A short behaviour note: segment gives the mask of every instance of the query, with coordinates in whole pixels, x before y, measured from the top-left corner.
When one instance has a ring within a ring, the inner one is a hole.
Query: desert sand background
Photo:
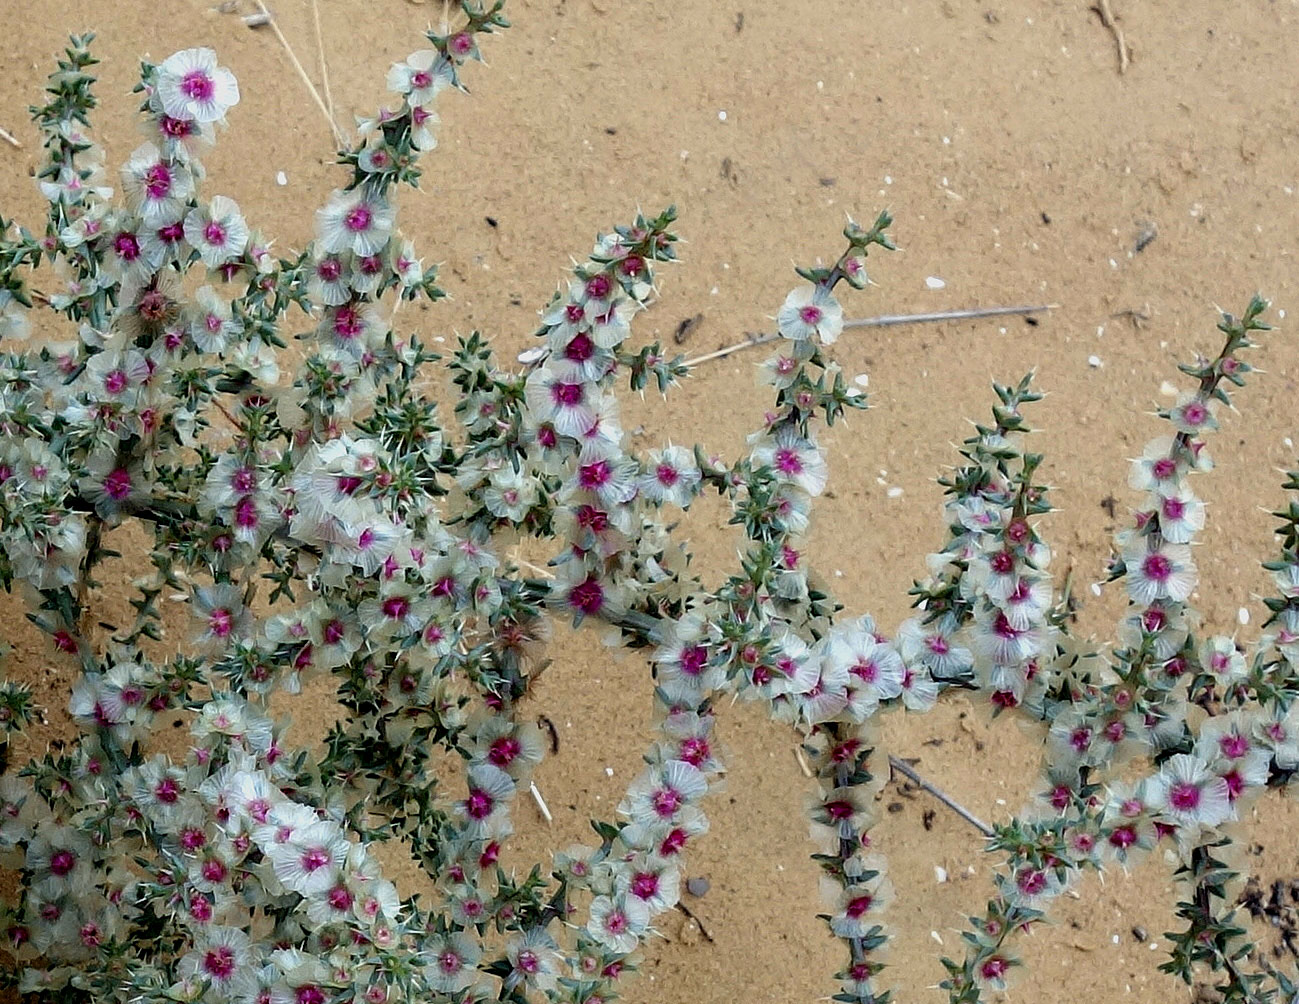
[[[811,555],[850,612],[871,612],[889,630],[907,614],[907,589],[942,536],[936,475],[992,401],[989,385],[1034,369],[1049,398],[1032,411],[1059,512],[1044,521],[1061,578],[1071,566],[1083,600],[1079,630],[1109,631],[1122,605],[1112,589],[1094,598],[1116,520],[1129,510],[1125,460],[1162,429],[1152,415],[1179,360],[1217,349],[1215,304],[1240,311],[1255,288],[1274,298],[1273,320],[1296,305],[1295,241],[1299,228],[1299,5],[1293,0],[1110,0],[1131,55],[1122,74],[1115,37],[1085,0],[764,0],[510,0],[511,31],[485,43],[488,66],[469,68],[470,96],[445,96],[441,146],[428,160],[424,193],[404,198],[402,223],[454,299],[399,321],[432,337],[482,328],[507,359],[523,348],[570,255],[585,256],[596,232],[673,201],[679,206],[683,264],[662,270],[662,301],[638,320],[635,338],[670,340],[681,321],[702,314],[681,351],[703,353],[765,329],[794,280],[790,265],[838,255],[845,212],[867,223],[884,206],[894,211],[900,253],[872,258],[876,289],[844,297],[848,316],[1037,302],[1060,306],[1035,326],[1019,318],[848,333],[833,350],[849,377],[869,373],[872,409],[828,434],[832,493],[816,507]],[[41,203],[30,175],[41,153],[26,114],[68,32],[96,31],[103,107],[95,125],[114,167],[137,145],[130,91],[139,60],[207,44],[238,74],[243,97],[208,164],[208,193],[226,192],[285,250],[309,240],[314,209],[342,179],[325,122],[272,31],[245,27],[248,0],[221,11],[212,0],[0,1],[0,123],[25,145],[0,145],[0,214],[36,223]],[[813,1001],[832,994],[841,951],[824,930],[801,804],[808,790],[787,731],[740,704],[721,715],[730,779],[708,808],[714,824],[688,865],[711,888],[688,902],[712,939],[673,913],[628,990],[631,1002]],[[1250,360],[1261,368],[1210,445],[1219,469],[1196,483],[1212,510],[1199,559],[1207,631],[1256,635],[1273,509],[1283,503],[1277,469],[1297,466],[1299,347],[1292,323],[1282,320]],[[549,830],[523,799],[514,862],[582,838],[590,815],[607,815],[636,770],[649,726],[648,673],[636,658],[613,660],[585,635],[562,643],[536,702],[560,730],[561,749],[536,778],[556,816]],[[1151,1003],[1190,1000],[1193,992],[1157,972],[1175,897],[1168,867],[1156,858],[1136,873],[1087,881],[1023,947],[1028,967],[1007,999],[1055,1004],[1089,997]],[[897,887],[889,975],[903,1001],[938,1000],[939,953],[960,951],[954,928],[989,895],[988,865],[973,831],[925,796],[887,786],[876,836]],[[884,743],[985,818],[1004,819],[1020,807],[1036,779],[1039,737],[1005,719],[990,724],[958,698],[928,716],[886,721]],[[346,127],[384,101],[383,72],[415,47],[442,7],[405,0],[317,0],[321,38],[337,115]],[[643,444],[700,440],[734,457],[766,404],[753,379],[757,348],[704,366],[665,403],[628,401],[627,428],[643,427]],[[1240,863],[1267,884],[1299,874],[1295,810],[1274,798],[1260,804],[1242,837]],[[56,712],[64,706],[69,673],[8,602],[2,630],[18,647],[8,672],[32,681]],[[275,0],[276,21],[312,78],[321,78],[310,0]],[[698,512],[691,527],[703,567],[721,569],[738,543],[714,512]],[[321,702],[295,712],[301,722],[331,711]]]

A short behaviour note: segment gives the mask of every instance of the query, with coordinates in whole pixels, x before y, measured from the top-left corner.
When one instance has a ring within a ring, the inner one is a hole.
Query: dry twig
[[[312,0],[312,10],[315,36],[316,40],[325,101],[331,122],[336,122],[335,108],[333,103],[326,58],[324,48],[319,9],[318,0]]]
[[[939,788],[923,778],[905,761],[890,754],[889,759],[890,769],[903,775],[934,797],[977,829],[986,837],[990,838],[994,836],[993,829],[958,803]]]
[[[341,148],[347,146],[347,140],[328,107],[275,20],[272,18],[269,22],[269,26],[287,53],[292,64],[328,123],[337,146]],[[270,16],[269,11],[262,0],[255,0],[261,13]]]
[[[884,315],[846,321],[843,329],[871,327],[884,327],[915,323],[928,323],[1011,315],[1028,315],[1056,309],[1058,304],[1045,305],[978,308],[911,314]],[[743,349],[775,341],[780,338],[779,334],[769,333],[750,336],[748,340],[685,361],[684,365],[690,367],[729,355]]]
[[[18,149],[23,149],[23,144],[13,134],[3,127],[0,127],[0,139],[12,146]]]
[[[1130,51],[1121,28],[1111,8],[1109,0],[1098,0],[1097,4],[1091,8],[1099,15],[1103,25],[1111,32],[1115,39],[1119,57],[1119,71],[1120,75],[1124,74],[1129,66],[1130,58]]]

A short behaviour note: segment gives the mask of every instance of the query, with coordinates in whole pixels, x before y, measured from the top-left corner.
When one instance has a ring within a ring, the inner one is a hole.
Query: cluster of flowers
[[[1033,811],[988,835],[1007,862],[963,961],[946,961],[950,999],[967,1004],[1004,985],[1018,960],[1007,947],[1085,867],[1125,864],[1164,839],[1180,853],[1194,893],[1169,967],[1188,978],[1197,963],[1225,972],[1243,1001],[1283,975],[1241,972],[1242,941],[1223,896],[1230,874],[1211,853],[1252,792],[1288,782],[1299,763],[1299,501],[1285,513],[1272,621],[1252,659],[1227,638],[1196,638],[1189,545],[1205,516],[1185,477],[1209,466],[1201,435],[1250,367],[1239,360],[1265,304],[1222,322],[1228,345],[1217,359],[1186,368],[1201,384],[1166,414],[1178,430],[1135,462],[1133,485],[1148,495],[1113,564],[1132,602],[1108,659],[1072,637],[1035,519],[1050,510],[1020,408],[1037,399],[1028,381],[998,390],[994,422],[965,442],[944,513],[950,536],[913,591],[917,612],[890,640],[867,615],[845,620],[802,556],[812,507],[829,476],[816,428],[867,402],[822,352],[842,331],[837,284],[865,287],[867,251],[891,246],[888,216],[843,230],[848,247],[830,268],[807,268],[777,315],[782,348],[758,370],[776,403],[735,464],[678,444],[638,454],[619,423],[617,384],[667,391],[686,369],[655,345],[628,350],[632,319],[654,299],[656,266],[675,260],[672,209],[603,235],[547,307],[523,372],[501,370],[476,332],[449,359],[459,427],[448,430],[417,384],[433,353],[394,332],[386,301],[443,296],[396,224],[396,188],[419,181],[419,157],[436,145],[434,100],[478,54],[478,37],[506,26],[502,3],[463,2],[463,27],[442,30],[387,74],[398,105],[360,123],[358,142],[340,157],[353,176],[316,214],[316,240],[295,259],[278,259],[229,198],[200,199],[201,155],[240,93],[210,50],[187,50],[142,71],[144,143],[120,172],[125,205],[115,204],[85,122],[93,106],[88,39],[74,39],[37,115],[48,155],[38,181],[51,206],[43,238],[0,221],[0,338],[25,337],[36,300],[78,325],[78,339],[0,356],[0,580],[28,591],[34,621],[81,670],[69,701],[77,741],[0,777],[0,851],[20,879],[0,921],[15,962],[6,979],[41,1000],[158,999],[288,1004],[505,999],[597,1004],[614,998],[659,917],[678,902],[688,843],[708,830],[702,801],[723,769],[713,736],[719,697],[739,693],[798,729],[818,788],[808,802],[833,932],[849,949],[836,1000],[876,1003],[889,885],[869,834],[879,784],[873,718],[886,709],[928,710],[949,685],[978,690],[995,714],[1014,710],[1046,723],[1046,791]],[[597,846],[573,846],[521,879],[501,866],[514,800],[546,749],[520,705],[545,665],[549,610],[650,655],[657,732],[614,821],[596,821]],[[153,532],[153,575],[136,583],[135,622],[94,635],[92,574],[108,554],[103,534],[131,519]],[[740,566],[716,588],[702,583],[674,523],[705,489],[723,494],[748,542]],[[327,731],[323,757],[293,746],[268,701],[328,675],[347,714]],[[370,848],[401,840],[433,881],[433,897],[401,899]],[[0,725],[8,736],[39,720],[29,691],[0,685]],[[295,305],[310,316],[291,386],[280,382],[281,334]],[[167,642],[161,598],[181,593],[194,617],[190,643]],[[547,565],[530,576],[502,553],[523,535],[545,543]],[[180,713],[190,722],[189,750],[177,758],[158,726]],[[27,279],[49,261],[60,291],[36,295]],[[462,789],[439,781],[442,752],[461,766]]]

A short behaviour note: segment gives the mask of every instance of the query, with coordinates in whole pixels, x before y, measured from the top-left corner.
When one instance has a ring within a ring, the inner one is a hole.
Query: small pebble
[[[710,882],[706,877],[700,876],[694,876],[687,879],[686,885],[687,891],[690,895],[700,898],[706,895],[710,889]]]
[[[614,775],[614,771],[612,767],[605,767],[606,776],[611,777]]]
[[[1248,609],[1244,607],[1239,607],[1237,617],[1239,624],[1243,626],[1248,624],[1250,620],[1250,614]]]
[[[889,498],[899,498],[903,493],[903,489],[898,486],[893,486],[888,489],[886,493]]]
[[[854,383],[864,388],[869,386],[869,374],[865,373],[861,373],[854,377]]]
[[[1102,587],[1100,583],[1091,583],[1090,589],[1093,595],[1099,597],[1102,593]]]
[[[1093,354],[1088,357],[1088,365],[1092,368],[1100,368],[1102,365],[1102,361],[1099,356]]]
[[[278,186],[286,186],[288,183],[288,179],[286,173],[282,171],[277,172],[275,180]]]
[[[934,870],[935,878],[938,883],[946,883],[948,880],[948,874],[945,868],[935,865]]]
[[[946,284],[946,281],[936,276],[929,276],[924,280],[928,289],[935,290],[945,288]]]
[[[720,110],[718,113],[718,119],[723,122],[727,120],[727,112],[724,110]]]

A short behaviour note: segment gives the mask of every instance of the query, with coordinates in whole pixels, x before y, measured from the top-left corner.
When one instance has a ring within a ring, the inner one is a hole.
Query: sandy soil
[[[684,350],[702,353],[766,327],[793,280],[789,264],[837,254],[845,211],[863,220],[890,206],[902,252],[874,263],[878,289],[847,299],[849,316],[1044,301],[1061,305],[1039,325],[993,321],[851,333],[834,350],[849,375],[869,372],[874,409],[829,437],[833,494],[818,507],[811,552],[848,607],[893,626],[906,614],[906,589],[941,536],[934,476],[990,401],[989,383],[1035,369],[1050,398],[1036,410],[1059,511],[1047,523],[1060,560],[1085,587],[1100,576],[1114,519],[1102,501],[1128,507],[1125,460],[1160,429],[1151,415],[1178,360],[1216,347],[1214,303],[1238,310],[1260,288],[1282,309],[1296,302],[1299,8],[1294,1],[1112,0],[1132,55],[1122,75],[1114,38],[1086,4],[1046,0],[766,0],[511,0],[515,29],[488,44],[489,67],[469,73],[473,95],[443,102],[443,145],[429,165],[426,194],[405,200],[404,227],[442,268],[453,302],[404,321],[434,335],[481,327],[510,355],[523,347],[570,254],[584,254],[597,230],[672,201],[680,206],[684,265],[664,272],[662,303],[639,321],[639,337],[669,337],[682,320],[703,313]],[[39,154],[24,114],[68,31],[97,31],[106,113],[95,124],[115,163],[135,146],[128,92],[138,60],[203,43],[239,74],[244,98],[209,165],[211,190],[228,192],[281,246],[298,247],[310,236],[312,211],[339,181],[327,128],[276,38],[198,0],[0,1],[0,125],[24,139],[23,150],[0,144],[0,212],[32,220],[40,207],[29,173]],[[806,1001],[831,994],[840,951],[823,929],[801,807],[807,789],[788,733],[738,705],[723,718],[731,772],[690,872],[710,878],[711,891],[690,903],[712,940],[674,917],[648,953],[631,1001]],[[1220,468],[1198,485],[1213,507],[1201,560],[1203,607],[1213,628],[1253,637],[1273,509],[1282,501],[1276,467],[1294,466],[1299,348],[1285,323],[1255,356],[1262,369],[1212,446]],[[561,750],[537,778],[557,816],[548,832],[525,803],[517,859],[582,836],[588,816],[605,813],[635,771],[649,718],[644,666],[580,639],[564,645],[538,702],[561,730]],[[1151,1003],[1189,999],[1189,992],[1155,970],[1174,898],[1169,870],[1157,860],[1136,874],[1087,883],[1024,948],[1029,967],[1010,997],[1047,1003],[1093,995]],[[929,801],[888,787],[879,838],[900,894],[889,919],[900,934],[890,971],[904,1001],[935,999],[939,952],[958,950],[953,929],[988,896],[988,867],[972,831]],[[990,726],[958,699],[929,717],[886,722],[885,742],[984,817],[1005,818],[1019,807],[1036,774],[1038,737],[1002,720]],[[332,96],[344,123],[380,102],[387,63],[406,54],[441,8],[398,0],[318,0]],[[649,442],[698,439],[733,457],[765,406],[751,375],[759,350],[707,365],[668,402],[631,407]],[[1248,866],[1269,882],[1299,873],[1291,807],[1266,801],[1250,829]],[[19,645],[13,671],[55,696],[67,673],[8,605],[5,632]],[[311,74],[320,78],[309,2],[277,0],[279,24]],[[719,568],[736,544],[713,515],[695,518],[700,561]],[[1114,621],[1120,598],[1083,591],[1082,628],[1105,631]],[[1253,626],[1237,627],[1242,605],[1254,611]],[[1158,235],[1137,254],[1139,233]]]

